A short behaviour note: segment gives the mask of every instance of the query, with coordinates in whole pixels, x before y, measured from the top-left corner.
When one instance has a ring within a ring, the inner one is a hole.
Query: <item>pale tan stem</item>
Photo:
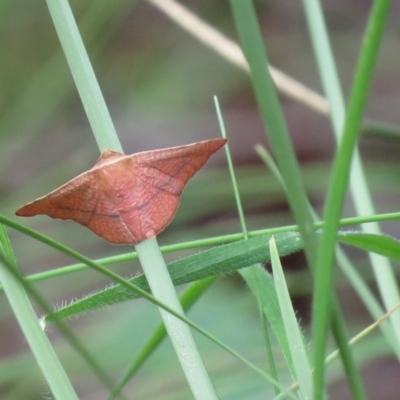
[[[241,49],[239,45],[205,22],[182,5],[172,0],[147,0],[155,6],[177,24],[205,45],[219,54],[231,63],[243,70],[249,73],[249,67]],[[290,98],[306,105],[318,113],[326,115],[329,114],[329,105],[327,101],[323,96],[307,87],[293,78],[273,67],[269,64],[269,70],[274,81],[279,91]]]

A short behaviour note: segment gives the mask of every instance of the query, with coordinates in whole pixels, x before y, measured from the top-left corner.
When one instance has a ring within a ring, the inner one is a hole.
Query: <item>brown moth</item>
[[[88,228],[101,237],[114,244],[135,244],[149,238],[153,238],[171,222],[179,205],[180,196],[188,180],[206,163],[210,156],[226,143],[227,139],[217,138],[187,145],[126,155],[109,150],[104,151],[93,167],[50,193],[27,204],[16,211],[17,216],[31,216],[42,214],[61,219],[71,219]]]

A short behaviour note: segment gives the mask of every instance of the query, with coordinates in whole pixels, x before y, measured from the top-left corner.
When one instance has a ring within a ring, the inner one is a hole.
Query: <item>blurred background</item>
[[[70,2],[125,152],[130,153],[191,143],[220,136],[213,100],[215,94],[219,99],[237,172],[248,229],[261,229],[293,223],[282,188],[253,151],[256,144],[269,145],[259,116],[248,76],[244,72],[175,24],[150,2],[126,0]],[[2,49],[0,88],[0,212],[12,219],[18,207],[53,189],[94,165],[99,153],[44,1],[3,0],[0,5],[0,45]],[[400,3],[394,2],[368,103],[365,128],[360,138],[360,147],[377,212],[394,212],[399,210],[400,142],[399,138],[400,70],[399,36]],[[214,156],[203,170],[189,183],[174,221],[158,238],[160,245],[241,232],[224,154],[222,150]],[[71,321],[71,327],[117,380],[159,321],[156,308],[139,299]],[[256,305],[250,292],[237,275],[218,280],[188,316],[265,368],[266,364]],[[321,94],[318,74],[300,2],[269,1],[255,1],[271,64]],[[323,204],[335,143],[328,117],[282,94],[282,103],[311,201],[319,213]],[[4,296],[0,291],[0,397],[6,399],[41,399],[48,391]],[[344,92],[348,95],[371,3],[359,0],[324,0],[323,5]],[[165,342],[128,386],[126,393],[133,399],[189,399],[185,382],[169,343]],[[258,399],[265,395],[265,382],[203,338],[196,336],[213,380],[222,399]],[[397,399],[399,367],[377,332],[364,349],[360,344],[359,358],[365,361],[363,372],[371,399]],[[77,224],[39,217],[17,220],[95,259],[132,250],[125,247],[112,246]],[[55,306],[103,288],[109,281],[94,272],[87,271],[38,283],[37,287],[49,302]],[[16,257],[24,275],[72,264],[72,260],[22,234],[9,230]],[[106,399],[106,391],[56,331],[50,329],[49,333],[82,399]],[[302,254],[283,259],[295,303],[306,332],[310,313],[310,283]],[[230,39],[237,42],[229,2],[187,0],[181,4]],[[356,333],[371,322],[362,305],[338,272],[336,279],[351,333]],[[347,389],[336,368],[329,375],[332,399],[348,399]],[[365,255],[354,251],[350,254],[372,285],[372,277]],[[135,275],[140,268],[135,262],[111,267],[125,276]],[[400,239],[400,224],[393,222],[382,225],[384,231]],[[190,251],[166,255],[167,261],[186,256]],[[352,203],[348,200],[343,216],[353,216]]]

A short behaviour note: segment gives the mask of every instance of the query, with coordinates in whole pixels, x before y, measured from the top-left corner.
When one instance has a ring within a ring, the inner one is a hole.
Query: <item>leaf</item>
[[[392,259],[400,261],[400,242],[390,236],[374,234],[355,232],[345,232],[341,231],[338,235],[338,239],[343,243],[359,248],[366,251],[370,251]]]
[[[257,263],[268,262],[270,258],[268,244],[271,235],[260,236],[216,247],[168,264],[169,273],[175,285],[187,283],[212,276],[219,276]],[[59,309],[46,317],[46,322],[50,322],[55,318],[67,318],[106,306],[138,298],[137,294],[120,285],[116,285],[91,295]],[[274,235],[280,255],[290,254],[303,248],[299,232],[286,232]],[[149,291],[148,285],[144,275],[131,278],[131,282],[143,289]]]

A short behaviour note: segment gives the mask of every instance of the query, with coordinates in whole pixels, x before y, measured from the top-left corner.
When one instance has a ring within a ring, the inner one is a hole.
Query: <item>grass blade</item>
[[[296,376],[299,383],[299,389],[302,399],[313,399],[313,384],[312,373],[308,356],[308,351],[304,343],[304,339],[293,308],[288,290],[280,261],[278,251],[273,237],[269,242],[271,257],[271,261],[273,272],[276,291],[280,309],[290,350]]]
[[[262,119],[265,127],[268,132],[271,145],[288,192],[287,198],[303,239],[305,252],[310,266],[314,264],[316,257],[316,235],[312,228],[313,222],[299,167],[295,155],[275,86],[267,68],[268,62],[252,1],[230,0],[238,33],[243,50],[250,67],[252,84]]]
[[[100,150],[110,149],[122,152],[122,148],[94,73],[70,7],[68,1],[56,0],[48,0],[47,4],[73,76],[87,115]],[[184,314],[180,304],[159,249],[156,240],[146,240],[136,246],[137,252],[153,292],[157,292],[161,297],[161,301],[167,304],[170,311],[174,309],[173,315],[160,309],[161,314],[189,384],[196,399],[216,399],[216,393],[206,371],[188,326],[179,318],[175,318],[176,315]],[[188,364],[185,360],[189,353],[192,363]],[[181,342],[185,343],[186,347],[182,347]],[[163,279],[158,278],[163,275]]]
[[[346,121],[344,127],[344,132],[333,167],[332,177],[330,182],[326,206],[324,212],[325,225],[318,250],[315,289],[313,303],[313,335],[315,350],[315,380],[314,395],[317,400],[322,396],[324,383],[324,365],[326,338],[326,331],[330,310],[330,292],[334,250],[339,220],[348,183],[348,178],[353,154],[367,98],[369,88],[386,20],[389,14],[391,1],[387,0],[378,0],[374,4],[364,43],[361,52],[354,83],[351,91]]]
[[[0,224],[0,279],[15,316],[18,321],[26,339],[49,386],[54,396],[58,399],[73,400],[78,398],[60,362],[39,322],[35,312],[25,292],[21,283],[15,275],[19,274],[16,268],[16,264],[4,226]],[[5,263],[15,270],[14,274],[6,267]]]

